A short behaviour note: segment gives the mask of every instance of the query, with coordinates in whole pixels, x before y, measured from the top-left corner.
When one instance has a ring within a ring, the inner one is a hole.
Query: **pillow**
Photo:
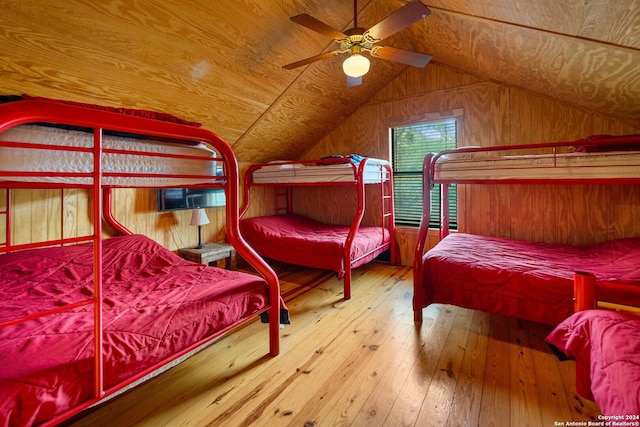
[[[598,152],[621,151],[635,151],[640,150],[640,135],[627,135],[623,136],[601,135],[593,135],[579,141],[584,143],[575,146],[575,152]],[[613,143],[616,140],[622,140],[626,142]],[[607,143],[607,141],[611,141],[612,143]]]

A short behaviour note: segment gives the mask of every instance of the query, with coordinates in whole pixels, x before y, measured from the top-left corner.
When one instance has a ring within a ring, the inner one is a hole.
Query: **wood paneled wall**
[[[431,63],[423,69],[409,68],[362,107],[304,154],[303,158],[318,158],[326,155],[355,153],[389,159],[389,126],[423,120],[450,111],[463,109],[462,145],[493,145],[572,140],[595,134],[619,134],[640,133],[640,129],[523,91],[484,81]],[[460,226],[462,231],[480,234],[576,244],[587,244],[619,237],[640,236],[640,186],[632,185],[607,187],[579,185],[566,186],[496,185],[477,185],[462,189]],[[50,235],[53,224],[65,223],[65,236],[87,231],[91,209],[84,191],[66,190],[63,210],[58,194],[51,190],[18,190],[13,195],[14,222],[13,239],[17,242],[26,242]],[[117,217],[135,232],[144,233],[170,249],[196,245],[197,228],[189,226],[190,211],[157,213],[155,189],[116,190],[115,203]],[[351,203],[353,193],[348,188],[337,189],[332,199],[323,195],[324,189],[297,191],[295,195],[300,212],[328,222],[341,223],[350,221],[342,207]],[[253,190],[248,217],[274,212],[275,192],[259,187]],[[202,228],[205,241],[224,241],[224,208],[207,209],[211,223]],[[403,265],[412,264],[416,229],[400,229],[398,235]],[[375,202],[370,201],[365,223],[375,223]],[[241,174],[250,164],[243,162],[240,166]],[[430,237],[431,245],[438,241],[435,235]],[[369,195],[367,200],[375,200],[375,195]]]
[[[70,189],[62,190],[47,190],[13,189],[11,193],[11,206],[12,222],[11,239],[14,244],[42,241],[64,237],[86,236],[93,233],[91,191]],[[135,233],[145,234],[171,250],[183,247],[195,246],[197,242],[197,228],[190,226],[191,210],[177,211],[158,213],[157,208],[157,193],[155,189],[115,189],[114,194],[114,216]],[[225,233],[224,208],[206,209],[210,223],[202,227],[204,241],[224,241]],[[0,216],[1,229],[0,240],[4,239],[4,217]],[[113,235],[113,230],[105,226],[104,235]],[[4,189],[0,195],[4,204]]]
[[[389,128],[395,125],[425,120],[447,111],[464,110],[461,145],[476,145],[485,146],[575,140],[594,134],[621,134],[640,133],[640,129],[520,90],[480,80],[431,63],[423,69],[410,68],[304,155],[309,159],[332,154],[354,153],[389,159]],[[640,185],[601,186],[595,185],[474,185],[461,187],[460,211],[460,231],[478,234],[583,245],[620,237],[640,236]],[[398,234],[403,265],[412,265],[416,229],[402,228]],[[330,208],[321,204],[316,211],[316,216],[331,216]],[[435,234],[429,238],[432,246],[438,240]]]
[[[63,190],[47,190],[13,189],[10,194],[11,218],[11,241],[15,244],[19,244],[91,234],[92,230],[90,218],[92,208],[89,202],[86,190],[67,189]],[[1,215],[0,219],[2,232],[0,239],[4,241],[5,235],[6,215]],[[8,190],[2,189],[0,195],[2,206],[1,211],[5,210],[6,195]]]
[[[157,212],[157,191],[153,189],[117,189],[114,194],[114,208],[116,218],[121,219],[122,223],[136,233],[145,234],[171,250],[186,247],[195,246],[198,240],[197,227],[189,225],[192,210],[183,210],[164,212]],[[206,213],[209,219],[210,223],[202,226],[202,238],[205,242],[225,240],[225,207],[220,207],[206,209]]]
[[[11,192],[11,206],[12,222],[11,239],[14,244],[26,243],[58,238],[88,235],[92,232],[92,214],[91,191],[71,189],[59,190],[47,190],[15,189]],[[171,250],[197,245],[197,227],[189,226],[192,210],[185,210],[166,212],[157,212],[157,189],[115,189],[114,194],[114,216],[123,224],[135,233],[144,234]],[[205,209],[210,222],[202,227],[202,239],[207,242],[222,242],[226,240],[225,207]],[[246,216],[269,214],[274,212],[274,191],[268,188],[257,188],[252,191],[252,202]],[[2,213],[5,209],[6,189],[0,189],[0,244],[4,238],[5,217]],[[241,183],[245,171],[251,163],[239,163]],[[114,235],[113,230],[105,226],[104,235]]]
[[[295,188],[293,192],[294,212],[331,224],[351,224],[356,213],[357,207],[357,196],[356,187],[307,187]],[[365,188],[365,200],[366,210],[362,221],[362,225],[381,225],[381,189],[377,186],[372,185]]]

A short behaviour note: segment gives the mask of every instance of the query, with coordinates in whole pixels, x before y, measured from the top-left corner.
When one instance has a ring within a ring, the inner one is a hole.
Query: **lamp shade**
[[[190,223],[190,225],[195,226],[199,226],[207,224],[210,222],[208,218],[204,209],[196,209],[192,211],[192,215]]]
[[[360,77],[366,74],[369,70],[370,66],[370,62],[367,58],[360,54],[351,54],[343,63],[343,70],[346,75],[352,77]]]

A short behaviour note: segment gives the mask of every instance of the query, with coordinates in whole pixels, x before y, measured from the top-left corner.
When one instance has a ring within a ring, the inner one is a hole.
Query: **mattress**
[[[350,163],[344,163],[317,165],[298,163],[287,163],[273,162],[275,163],[265,165],[254,171],[252,177],[254,183],[261,184],[288,183],[356,182],[357,167]],[[374,162],[367,161],[363,173],[363,182],[367,184],[384,182],[387,178],[387,170]]]
[[[108,186],[153,187],[187,185],[211,182],[221,166],[215,160],[217,154],[204,144],[169,142],[109,135],[104,135],[102,160],[103,184]],[[0,141],[22,143],[31,148],[19,148],[12,146],[0,146],[0,170],[4,173],[16,173],[16,176],[2,176],[3,180],[26,182],[49,182],[87,185],[92,183],[91,176],[71,176],[63,174],[90,174],[93,170],[93,134],[88,132],[36,125],[21,125],[0,133]],[[38,173],[37,177],[20,176],[22,172]],[[62,147],[73,147],[74,151],[63,150]]]
[[[261,256],[292,264],[331,270],[337,272],[341,278],[345,271],[344,258],[344,250],[347,236],[350,229],[349,226],[325,224],[304,216],[292,214],[248,218],[240,220],[240,229],[245,239]],[[390,242],[389,231],[380,227],[360,227],[353,241],[350,256],[352,261],[352,267],[360,266],[372,260],[385,250],[379,247]]]
[[[268,298],[266,282],[257,276],[190,263],[144,236],[134,235],[108,239],[103,242],[103,270],[104,377],[107,388],[142,371],[232,324],[266,307]],[[91,397],[93,389],[93,307],[88,306],[0,329],[0,425],[30,425],[46,420]],[[16,252],[0,256],[0,322],[89,298],[92,294],[92,244],[81,245]]]
[[[573,314],[573,292],[574,272],[587,269],[599,279],[633,285],[621,287],[601,286],[596,287],[596,297],[603,300],[640,306],[640,238],[621,239],[586,247],[531,242],[456,233],[447,236],[423,256],[421,272],[422,283],[414,283],[414,309],[418,310],[432,303],[443,303],[555,325]]]
[[[499,156],[497,150],[487,152],[474,152],[448,153],[437,158],[434,171],[434,177],[438,181],[485,180],[532,179],[633,179],[640,178],[640,151],[598,152],[579,152],[558,154],[521,155]]]
[[[574,358],[588,368],[593,397],[606,419],[615,421],[620,425],[638,425],[640,413],[640,315],[631,313],[606,310],[585,310],[574,314],[559,325],[546,337],[546,341],[566,357]]]

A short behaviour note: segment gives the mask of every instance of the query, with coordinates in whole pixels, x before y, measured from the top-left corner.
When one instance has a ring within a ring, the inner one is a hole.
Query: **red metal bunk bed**
[[[574,277],[575,313],[561,323],[546,337],[546,341],[561,360],[576,359],[576,390],[580,395],[597,403],[604,416],[603,420],[618,421],[618,425],[638,425],[640,421],[640,307],[616,303],[601,299],[597,289],[612,287],[626,288],[627,284],[598,282],[594,274],[577,271]]]
[[[461,233],[450,233],[446,226],[440,228],[441,241],[425,253],[430,210],[430,191],[437,185],[441,186],[442,224],[448,224],[448,185],[455,184],[640,184],[640,136],[609,137],[599,136],[571,142],[510,146],[460,148],[426,156],[424,162],[424,208],[414,259],[414,320],[422,321],[422,309],[432,303],[444,303],[556,325],[573,313],[573,273],[588,264],[600,280],[637,283],[640,278],[640,238],[619,239],[594,245],[588,248],[473,235]],[[606,299],[640,306],[640,286],[629,286],[622,292],[616,287],[604,287],[600,291]]]
[[[0,425],[54,425],[176,363],[233,328],[267,313],[269,320],[269,353],[274,356],[279,353],[280,294],[278,278],[270,267],[246,243],[239,232],[238,175],[236,158],[230,146],[210,131],[180,123],[151,119],[147,113],[41,100],[26,100],[0,104],[0,188],[7,195],[0,211],[5,234],[0,246]],[[144,236],[134,234],[112,216],[112,188],[157,187],[224,187],[226,199],[226,238],[260,275],[230,271],[188,262]],[[91,233],[69,237],[61,224],[57,237],[43,242],[13,243],[11,189],[62,189],[77,188],[89,190],[92,224]],[[104,238],[103,220],[122,236]],[[152,113],[153,118],[168,119]]]
[[[384,252],[389,250],[390,264],[396,265],[396,247],[393,211],[393,190],[391,166],[387,161],[357,156],[353,159],[348,157],[327,158],[315,160],[291,161],[252,165],[245,174],[245,195],[241,215],[240,228],[247,241],[264,257],[292,264],[335,271],[340,279],[344,278],[344,299],[351,299],[351,270],[372,260]],[[327,224],[294,213],[293,188],[311,186],[340,186],[355,187],[357,204],[354,217],[350,225]],[[286,206],[277,207],[283,214],[247,218],[243,218],[249,206],[251,188],[255,186],[269,186],[286,189]],[[366,207],[365,186],[376,185],[380,187],[380,221],[378,226],[361,226]]]

